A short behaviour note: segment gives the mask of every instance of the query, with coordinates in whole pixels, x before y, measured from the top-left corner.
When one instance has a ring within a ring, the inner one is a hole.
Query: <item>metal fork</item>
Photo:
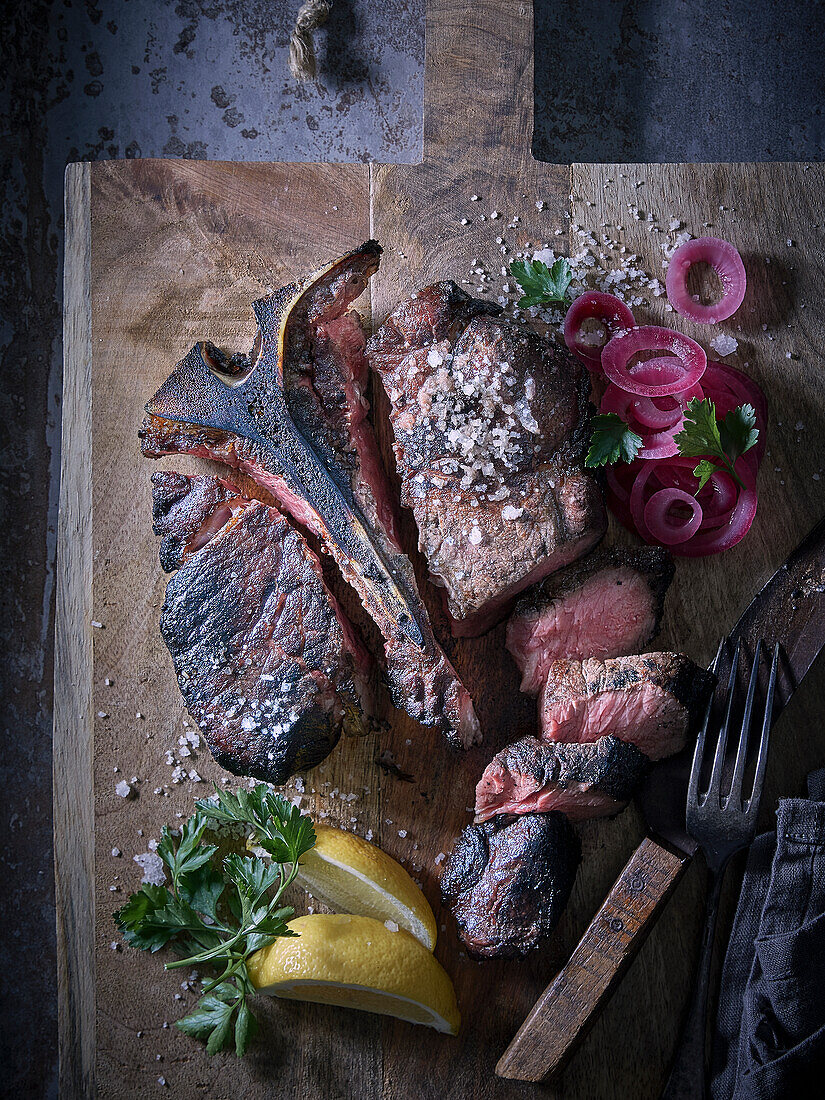
[[[749,733],[753,717],[763,644],[759,641],[754,654],[729,791],[722,793],[729,734],[733,716],[742,644],[737,640],[726,692],[724,717],[716,742],[711,773],[706,792],[700,794],[700,783],[713,704],[711,697],[696,743],[687,797],[686,820],[687,830],[703,850],[711,879],[706,905],[704,932],[699,965],[689,1011],[682,1031],[677,1056],[661,1100],[700,1100],[706,1096],[705,1050],[708,991],[716,921],[725,867],[732,855],[749,845],[755,834],[759,803],[764,781],[780,645],[774,647],[761,722],[761,731],[752,789],[749,798],[743,800],[743,786],[748,758]],[[727,641],[721,641],[713,667],[715,672]]]

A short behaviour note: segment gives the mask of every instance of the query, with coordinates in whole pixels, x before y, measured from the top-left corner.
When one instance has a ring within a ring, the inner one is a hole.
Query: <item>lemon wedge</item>
[[[380,921],[391,920],[412,934],[430,951],[434,950],[437,934],[436,920],[426,897],[407,872],[398,862],[378,847],[351,833],[329,826],[315,825],[316,845],[301,858],[297,881],[328,908],[356,915],[373,917]]]
[[[299,936],[280,938],[250,957],[246,965],[252,983],[259,992],[283,998],[322,1003],[388,1015],[454,1035],[458,1032],[460,1017],[452,981],[433,955],[413,935],[389,921],[385,924],[371,917],[341,914],[315,914],[295,918],[287,926]]]

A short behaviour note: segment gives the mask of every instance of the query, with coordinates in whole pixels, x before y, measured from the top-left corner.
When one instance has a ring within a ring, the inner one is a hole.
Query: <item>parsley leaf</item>
[[[699,480],[699,491],[720,466],[742,487],[742,481],[735,469],[736,460],[755,445],[760,432],[756,427],[756,414],[752,405],[746,404],[731,410],[721,422],[717,418],[715,404],[709,399],[700,400],[693,398],[685,410],[683,430],[674,437],[681,456],[688,457],[700,457],[704,460],[696,466],[693,472]]]
[[[593,429],[590,448],[585,460],[585,465],[592,468],[622,461],[626,463],[632,462],[636,457],[643,444],[642,438],[637,434],[615,413],[602,413],[593,417]]]
[[[517,305],[522,308],[529,308],[534,306],[551,305],[568,306],[570,302],[568,291],[572,278],[572,272],[568,260],[559,257],[550,268],[541,260],[511,262],[510,271],[524,293]]]
[[[217,798],[198,801],[195,813],[181,826],[179,834],[164,828],[156,850],[171,874],[171,886],[143,885],[114,916],[127,944],[152,953],[168,945],[184,957],[165,964],[167,969],[211,967],[217,976],[206,984],[194,1010],[176,1023],[182,1032],[204,1042],[211,1055],[234,1044],[236,1055],[243,1056],[258,1027],[248,999],[255,993],[245,964],[251,955],[280,936],[295,936],[286,924],[295,911],[279,901],[296,876],[300,857],[316,844],[312,820],[263,783],[248,791],[218,792]],[[272,860],[230,853],[220,862],[218,845],[203,843],[203,836],[210,822],[239,824],[253,834]]]

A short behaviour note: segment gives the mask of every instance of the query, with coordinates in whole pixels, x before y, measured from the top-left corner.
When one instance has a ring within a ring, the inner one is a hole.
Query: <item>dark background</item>
[[[233,160],[416,161],[421,153],[425,0],[336,0],[328,26],[318,34],[319,81],[297,86],[286,69],[287,43],[299,0],[32,0],[6,5],[0,21],[2,153],[0,160],[0,402],[0,569],[3,638],[2,689],[3,786],[0,801],[0,1088],[5,1096],[39,1097],[57,1094],[54,914],[51,839],[51,727],[54,554],[60,447],[62,182],[65,163],[80,159],[165,156]],[[817,0],[603,0],[574,4],[564,0],[536,0],[535,153],[548,161],[822,160],[825,149],[825,5]]]

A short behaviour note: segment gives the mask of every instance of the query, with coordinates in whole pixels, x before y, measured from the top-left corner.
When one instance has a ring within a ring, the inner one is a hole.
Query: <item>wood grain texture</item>
[[[65,181],[65,255],[63,432],[57,550],[56,628],[53,760],[55,891],[57,937],[60,1086],[63,1096],[84,1097],[93,1095],[95,974],[93,954],[94,904],[94,810],[91,785],[92,763],[92,594],[91,543],[92,519],[91,418],[90,171],[88,163],[68,166]]]
[[[435,625],[477,701],[487,743],[460,756],[378,698],[383,721],[367,738],[346,740],[306,781],[305,807],[372,836],[415,871],[443,926],[437,954],[454,977],[465,1023],[458,1041],[368,1015],[289,1003],[263,1003],[263,1041],[240,1064],[227,1054],[212,1059],[169,1026],[195,998],[153,960],[113,949],[112,914],[140,878],[131,858],[205,790],[198,782],[172,785],[164,751],[175,748],[187,720],[157,624],[165,584],[150,523],[149,464],[140,458],[136,436],[145,400],[196,339],[208,338],[231,349],[247,348],[254,332],[251,299],[374,235],[387,249],[365,310],[379,320],[396,301],[427,281],[448,276],[496,296],[512,253],[550,243],[566,250],[570,220],[595,229],[609,220],[655,274],[662,273],[660,243],[625,211],[643,192],[662,215],[677,214],[695,234],[707,220],[745,249],[752,290],[733,326],[749,369],[768,389],[773,417],[758,520],[744,545],[710,564],[683,562],[668,602],[662,642],[704,660],[759,585],[823,510],[821,466],[825,403],[818,353],[823,329],[814,307],[825,293],[820,231],[810,227],[825,224],[823,168],[812,166],[558,166],[535,164],[530,154],[532,65],[530,5],[481,0],[469,9],[455,0],[433,0],[428,9],[425,160],[418,166],[248,165],[139,161],[93,165],[88,197],[69,189],[70,217],[89,218],[91,289],[67,266],[68,315],[85,305],[91,356],[67,358],[69,393],[66,430],[78,459],[65,468],[62,569],[67,611],[60,614],[58,647],[82,643],[59,668],[56,735],[75,752],[54,784],[89,802],[92,776],[88,756],[94,723],[94,834],[89,818],[74,824],[79,870],[65,868],[61,901],[62,998],[71,1011],[95,1015],[98,1095],[143,1096],[164,1076],[174,1096],[475,1098],[555,1095],[547,1086],[527,1086],[495,1077],[494,1065],[537,998],[569,955],[644,832],[636,810],[582,827],[584,861],[560,928],[544,949],[521,962],[471,963],[458,949],[450,916],[439,907],[436,859],[468,821],[474,785],[489,757],[507,741],[535,728],[534,703],[521,694],[498,628],[486,638],[451,643],[432,588],[426,592]],[[695,957],[701,904],[702,869],[693,865],[562,1081],[563,1096],[591,1100],[659,1095]],[[824,749],[813,720],[822,699],[822,666],[790,706],[777,731],[763,803],[766,821],[777,793],[793,793]],[[90,1028],[63,1032],[64,1064],[90,1068]],[[204,750],[186,763],[206,781],[222,775]],[[375,765],[384,748],[414,780],[405,784]],[[136,797],[125,802],[113,793],[117,780],[136,776]],[[162,460],[162,466],[192,472],[210,466],[183,458]],[[96,998],[91,993],[92,899],[95,906]],[[92,474],[94,507],[72,494]],[[61,790],[60,828],[68,835],[72,812]],[[91,636],[74,627],[93,618],[104,625]],[[379,400],[376,418],[388,453],[384,410]],[[405,516],[405,536],[414,554],[415,531]],[[89,891],[94,836],[95,891]],[[94,677],[93,703],[84,684]]]
[[[541,996],[496,1066],[496,1073],[503,1077],[524,1081],[541,1081],[561,1072],[594,1024],[598,1013],[638,952],[666,900],[670,897],[689,862],[688,858],[674,853],[647,836],[628,861],[611,891],[565,965]]]

